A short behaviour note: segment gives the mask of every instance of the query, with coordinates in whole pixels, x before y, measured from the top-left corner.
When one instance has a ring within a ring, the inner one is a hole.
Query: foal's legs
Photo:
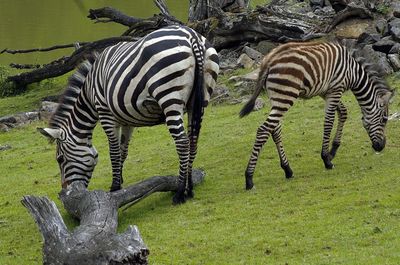
[[[293,172],[291,169],[287,158],[283,147],[281,133],[281,123],[279,123],[272,134],[273,140],[275,144],[280,158],[280,162],[281,166],[285,173],[285,176],[287,179],[292,178],[293,174]]]
[[[288,111],[289,107],[283,107],[278,104],[275,105],[272,100],[272,105],[271,110],[265,122],[261,125],[259,127],[257,131],[256,138],[250,158],[245,172],[246,185],[246,189],[252,189],[254,185],[253,182],[253,176],[259,155],[264,144],[265,144],[269,137],[276,129],[279,125],[282,119],[284,114]],[[289,174],[289,166],[286,173]],[[276,137],[278,137],[279,132],[279,128]],[[290,106],[293,104],[291,102]]]
[[[340,101],[337,107],[338,118],[338,122],[337,129],[335,136],[332,143],[332,147],[330,151],[331,160],[334,158],[339,147],[341,142],[341,139],[343,131],[343,127],[345,122],[347,118],[347,110],[343,103]]]

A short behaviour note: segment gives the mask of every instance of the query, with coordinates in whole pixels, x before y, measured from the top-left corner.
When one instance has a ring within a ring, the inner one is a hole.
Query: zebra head
[[[39,132],[50,139],[50,141],[56,141],[57,146],[56,151],[56,157],[61,173],[61,183],[63,188],[65,188],[74,181],[83,181],[87,187],[98,160],[98,155],[97,151],[91,142],[90,138],[84,140],[80,139],[79,143],[74,137],[68,136],[67,132],[60,128],[55,129],[51,128],[38,128]]]
[[[393,90],[389,89],[384,82],[379,82],[374,84],[378,87],[374,95],[372,95],[373,99],[373,104],[371,109],[367,108],[363,109],[362,123],[368,134],[372,143],[372,147],[375,151],[379,152],[383,150],[385,146],[386,140],[384,132],[386,124],[388,120],[389,107],[389,103],[394,94]]]

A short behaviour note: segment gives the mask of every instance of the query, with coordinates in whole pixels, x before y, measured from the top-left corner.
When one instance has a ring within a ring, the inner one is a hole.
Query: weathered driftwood
[[[27,196],[23,198],[22,203],[30,212],[38,225],[44,239],[43,252],[43,263],[61,265],[85,264],[89,265],[124,264],[146,264],[149,251],[144,243],[136,226],[131,226],[122,234],[117,234],[118,220],[118,208],[125,205],[131,205],[155,192],[177,191],[177,177],[171,176],[155,176],[116,192],[97,191],[88,191],[83,183],[75,182],[60,192],[59,197],[68,213],[80,220],[80,225],[72,231],[68,230],[54,202],[45,197]],[[193,170],[193,184],[199,184],[204,178],[204,172],[197,170]]]

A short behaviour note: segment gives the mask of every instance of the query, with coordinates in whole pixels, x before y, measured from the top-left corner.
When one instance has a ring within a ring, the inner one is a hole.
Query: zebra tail
[[[191,125],[190,132],[192,136],[198,136],[200,132],[202,118],[204,111],[204,107],[203,103],[205,98],[204,93],[203,87],[204,83],[204,73],[203,69],[204,59],[204,46],[200,43],[196,41],[195,43],[192,43],[192,49],[195,56],[195,69],[194,84],[192,94],[192,110]]]
[[[257,83],[256,88],[248,102],[244,105],[239,114],[239,117],[242,118],[247,115],[254,110],[255,102],[257,98],[261,92],[264,86],[266,78],[267,78],[268,74],[268,70],[264,71],[261,68],[259,76]]]

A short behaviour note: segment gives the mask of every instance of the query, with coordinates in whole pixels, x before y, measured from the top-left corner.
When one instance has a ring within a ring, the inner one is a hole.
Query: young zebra
[[[179,158],[179,188],[173,199],[173,203],[184,203],[186,196],[193,197],[191,175],[193,162],[195,158],[203,111],[215,86],[219,67],[218,53],[208,43],[205,38],[188,27],[180,26],[170,26],[153,32],[136,42],[125,42],[106,48],[97,58],[85,62],[71,79],[58,109],[50,121],[50,127],[39,130],[45,135],[57,141],[57,159],[61,171],[63,188],[75,181],[83,181],[87,186],[97,161],[97,152],[91,142],[93,130],[99,120],[108,138],[113,177],[111,191],[120,190],[122,182],[122,167],[126,158],[133,127],[150,126],[166,123],[171,135],[174,140]],[[183,118],[184,111],[188,111],[188,134],[185,133]]]
[[[271,103],[271,110],[265,122],[258,128],[255,143],[245,172],[246,182],[246,189],[250,189],[254,186],[252,179],[260,151],[271,134],[280,158],[281,166],[287,178],[291,178],[293,174],[284,150],[281,138],[281,122],[284,115],[289,109],[297,98],[310,98],[314,96],[321,96],[325,101],[325,115],[321,157],[327,169],[333,169],[332,161],[340,145],[343,126],[347,117],[347,109],[341,101],[342,94],[348,89],[352,91],[361,107],[363,124],[369,135],[374,150],[379,151],[383,150],[385,146],[384,130],[388,116],[388,104],[393,92],[384,81],[362,64],[357,61],[344,47],[334,43],[287,43],[276,48],[263,58],[256,89],[250,100],[243,108],[240,113],[241,118],[250,113],[261,90],[265,87]],[[329,151],[330,136],[335,117],[335,110],[338,114],[338,124],[336,133],[332,143],[332,147]]]

